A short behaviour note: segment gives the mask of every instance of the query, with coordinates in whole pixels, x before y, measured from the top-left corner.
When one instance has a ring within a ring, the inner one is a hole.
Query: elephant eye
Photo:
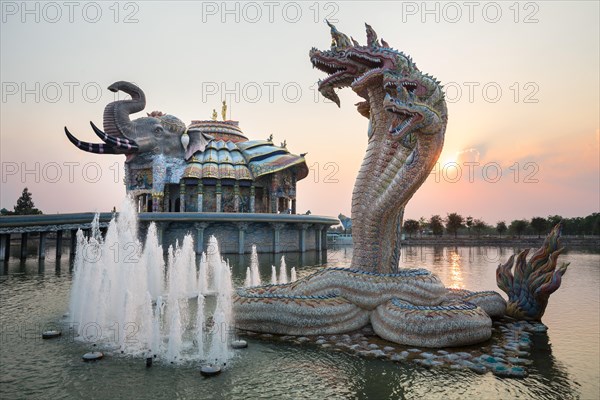
[[[157,134],[161,134],[163,132],[163,128],[160,126],[158,126],[154,128],[154,133]]]

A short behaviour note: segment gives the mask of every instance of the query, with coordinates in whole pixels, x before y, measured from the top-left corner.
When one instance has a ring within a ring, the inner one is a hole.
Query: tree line
[[[469,216],[465,217],[457,213],[449,213],[444,219],[439,215],[434,215],[427,219],[422,216],[419,220],[411,219],[405,219],[402,230],[411,238],[414,234],[440,236],[446,233],[457,237],[459,233],[479,237],[483,234],[488,235],[497,234],[501,236],[507,234],[519,237],[523,235],[531,235],[536,234],[540,237],[547,234],[559,222],[563,223],[562,234],[582,236],[589,235],[600,235],[600,213],[593,213],[585,217],[564,218],[559,215],[551,215],[547,217],[534,217],[530,220],[524,219],[513,220],[508,223],[504,221],[499,221],[493,226],[480,219]]]

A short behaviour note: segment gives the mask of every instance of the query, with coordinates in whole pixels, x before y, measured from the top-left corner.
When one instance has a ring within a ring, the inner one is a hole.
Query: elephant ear
[[[210,141],[215,138],[205,133],[198,129],[189,129],[187,132],[190,139],[189,144],[186,151],[185,158],[187,160],[193,156],[197,152],[203,152]]]

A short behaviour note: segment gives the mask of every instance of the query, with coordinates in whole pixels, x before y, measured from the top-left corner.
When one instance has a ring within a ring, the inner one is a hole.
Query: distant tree
[[[473,228],[476,233],[478,238],[479,238],[483,230],[484,230],[488,227],[486,223],[482,220],[478,219],[475,219],[473,222]]]
[[[529,224],[530,223],[526,220],[514,220],[510,223],[509,230],[514,234],[515,234],[520,238],[522,234],[528,226]]]
[[[467,227],[469,233],[469,237],[471,234],[471,229],[473,226],[473,222],[474,224],[473,218],[470,216],[469,215],[466,219],[466,223],[465,223]]]
[[[442,218],[438,215],[433,215],[430,219],[429,223],[430,227],[430,228],[435,236],[442,236],[444,227],[443,226],[443,222]]]
[[[547,230],[548,226],[548,220],[542,217],[533,217],[531,220],[530,224],[534,231],[538,234],[538,238],[540,238],[541,234],[545,234]]]
[[[508,228],[507,227],[506,223],[503,221],[499,221],[496,225],[496,229],[500,236],[502,236],[503,233],[507,231]]]
[[[464,226],[464,218],[460,215],[456,213],[449,213],[451,214],[447,214],[446,223],[446,229],[449,233],[453,233],[456,239],[458,229],[463,228]]]
[[[411,219],[408,219],[404,221],[403,229],[409,234],[409,237],[412,237],[412,234],[417,233],[420,227],[419,221]]]
[[[600,235],[600,213],[592,213],[584,218],[582,223],[583,225],[583,234],[594,235]]]
[[[5,208],[2,208],[0,211],[0,215],[14,215],[14,212],[10,211]]]
[[[429,227],[429,222],[424,218],[426,217],[421,217],[418,222],[419,222],[420,227],[419,232],[421,239],[422,237],[423,231]]]
[[[32,198],[32,193],[28,191],[27,186],[23,190],[21,197],[17,200],[17,204],[14,207],[14,215],[33,215],[42,214],[42,212],[35,207]]]
[[[559,215],[551,215],[547,217],[547,220],[550,226],[553,227],[563,220],[563,217]]]

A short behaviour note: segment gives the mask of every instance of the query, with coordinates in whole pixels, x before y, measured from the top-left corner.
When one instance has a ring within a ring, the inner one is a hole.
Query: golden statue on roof
[[[213,108],[212,117],[211,119],[214,121],[217,121],[218,115],[215,108],[214,110]]]
[[[226,117],[227,109],[226,101],[224,99],[222,102],[222,108],[221,112],[223,120],[224,121],[226,121]]]

